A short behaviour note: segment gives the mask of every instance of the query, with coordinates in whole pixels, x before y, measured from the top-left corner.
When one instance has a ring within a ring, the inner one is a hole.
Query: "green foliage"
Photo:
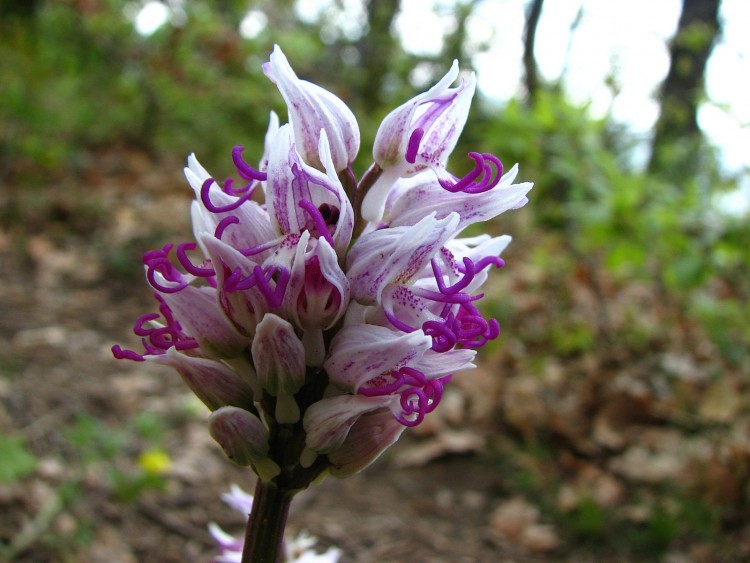
[[[116,430],[86,414],[78,416],[72,425],[66,428],[63,433],[68,442],[76,451],[76,459],[80,461],[82,468],[102,465],[116,497],[127,502],[135,502],[144,491],[151,489],[161,490],[167,484],[163,473],[169,465],[169,457],[162,449],[153,448],[142,453],[137,466],[127,464],[127,456],[122,455],[123,451],[132,450],[132,442],[157,443],[163,436],[167,428],[163,418],[153,413],[144,411],[132,419],[126,427]]]
[[[163,418],[155,413],[148,411],[144,411],[137,414],[132,421],[133,428],[138,435],[144,439],[150,441],[155,441],[160,439],[165,434],[167,427]]]
[[[36,18],[3,30],[7,36],[0,44],[0,73],[4,78],[3,102],[0,106],[0,123],[4,124],[0,148],[16,172],[23,172],[26,178],[35,174],[74,168],[88,147],[116,143],[134,146],[153,153],[166,150],[186,154],[194,150],[209,158],[228,149],[229,139],[247,139],[249,155],[260,158],[262,133],[266,129],[268,116],[253,109],[272,106],[273,93],[261,78],[258,64],[244,66],[248,58],[256,58],[268,48],[245,40],[202,1],[186,4],[190,24],[180,28],[167,25],[150,37],[140,37],[122,13],[122,3],[109,1],[89,12],[64,3],[44,2]],[[22,168],[22,163],[33,163],[34,168]]]
[[[118,499],[125,502],[132,503],[138,500],[145,491],[150,490],[156,490],[161,491],[165,489],[167,482],[165,476],[140,469],[132,472],[126,472],[114,470],[109,473],[110,480],[115,494]]]
[[[575,509],[566,515],[565,521],[574,535],[584,541],[599,540],[603,539],[606,534],[607,522],[607,517],[603,509],[591,499],[587,498],[583,498]]]
[[[84,465],[100,460],[113,460],[120,454],[125,442],[125,436],[121,433],[113,430],[87,414],[77,415],[75,422],[64,430],[63,434],[67,440],[79,453],[78,457]]]
[[[715,206],[717,195],[737,187],[739,178],[726,178],[719,173],[717,161],[711,147],[703,147],[693,170],[656,175],[639,170],[631,160],[633,141],[607,119],[591,120],[585,107],[572,106],[558,90],[542,91],[531,106],[514,101],[495,113],[494,119],[483,118],[468,142],[481,143],[508,163],[521,162],[522,179],[531,178],[536,184],[531,196],[535,221],[541,230],[563,236],[564,249],[541,246],[533,257],[551,278],[583,268],[591,279],[594,291],[600,291],[605,280],[623,287],[635,281],[647,281],[664,296],[663,303],[676,324],[685,313],[705,330],[730,363],[740,365],[750,352],[746,324],[741,321],[750,292],[750,231],[746,218],[723,215]],[[564,317],[550,321],[546,337],[561,354],[589,350],[596,342],[586,330],[571,326],[570,311],[557,305]],[[681,151],[678,141],[666,150]],[[642,332],[634,326],[633,335]]]
[[[11,483],[33,473],[36,468],[38,460],[26,447],[21,437],[7,436],[0,436],[0,469],[0,483]]]

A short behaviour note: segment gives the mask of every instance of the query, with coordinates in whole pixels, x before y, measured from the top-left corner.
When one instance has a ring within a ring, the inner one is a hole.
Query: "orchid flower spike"
[[[516,183],[517,165],[504,173],[500,159],[488,153],[469,152],[476,167],[461,179],[448,172],[447,162],[465,125],[477,82],[473,73],[460,77],[457,61],[436,85],[390,112],[379,127],[373,149],[374,162],[358,182],[351,167],[361,144],[356,118],[340,98],[312,83],[298,78],[278,45],[263,68],[287,104],[289,123],[283,124],[272,112],[262,154],[253,165],[239,144],[229,155],[235,178],[219,182],[190,154],[184,174],[196,197],[191,207],[194,240],[145,252],[143,259],[144,274],[156,297],[155,310],[138,318],[133,329],[141,344],[138,350],[113,346],[115,358],[170,365],[207,408],[208,431],[231,460],[256,471],[263,483],[292,483],[297,491],[328,474],[343,478],[363,469],[398,439],[405,429],[421,424],[439,405],[445,388],[461,372],[475,367],[477,351],[500,334],[499,322],[481,311],[482,288],[494,271],[505,264],[500,255],[510,242],[510,236],[461,236],[464,229],[525,205],[531,183]]]

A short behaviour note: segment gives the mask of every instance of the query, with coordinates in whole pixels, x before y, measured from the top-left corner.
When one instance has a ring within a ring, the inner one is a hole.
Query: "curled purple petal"
[[[475,274],[475,266],[471,259],[465,256],[463,260],[464,264],[463,272],[464,277],[451,286],[445,286],[443,279],[442,272],[436,260],[433,258],[431,262],[434,275],[440,292],[446,295],[452,295],[457,293],[468,286],[473,279]]]
[[[208,268],[198,267],[193,264],[187,256],[187,251],[196,250],[197,244],[193,242],[184,242],[177,246],[176,253],[176,257],[185,270],[192,275],[199,277],[211,277],[215,275],[215,272],[213,268]]]
[[[232,148],[232,160],[240,176],[246,180],[252,180],[265,181],[267,177],[266,173],[257,170],[246,163],[242,157],[242,153],[244,149],[240,144]]]
[[[325,238],[331,246],[334,246],[334,241],[328,228],[326,221],[321,212],[313,203],[305,199],[301,199],[297,205],[306,211],[312,220],[319,235]]]
[[[423,128],[420,127],[415,129],[410,136],[409,139],[405,156],[405,159],[408,163],[413,164],[415,163],[419,148],[419,144],[423,137],[425,132]]]
[[[163,293],[173,293],[181,290],[188,285],[188,281],[181,272],[174,267],[170,261],[168,256],[173,244],[167,244],[161,249],[148,251],[143,255],[142,262],[147,268],[146,277],[152,287]],[[161,280],[174,283],[176,285],[165,285]],[[157,280],[157,274],[161,278]]]
[[[262,267],[256,266],[253,273],[256,281],[257,286],[265,298],[270,308],[276,308],[280,306],[282,302],[290,276],[289,270],[283,268],[275,267],[267,268],[265,272]],[[268,282],[276,275],[277,277],[275,287],[271,288]]]
[[[210,197],[210,189],[215,180],[212,178],[207,178],[202,184],[200,192],[201,200],[205,207],[213,213],[222,213],[235,210],[248,200],[252,194],[252,192],[248,191],[239,196],[234,202],[224,206],[218,206],[212,203]]]
[[[503,168],[502,161],[490,153],[481,153],[471,152],[467,155],[475,161],[475,167],[467,175],[453,183],[442,178],[438,180],[441,186],[446,190],[453,193],[462,192],[474,194],[481,193],[490,190],[498,184],[502,176]]]
[[[117,359],[128,359],[133,361],[144,362],[146,357],[131,350],[121,348],[119,345],[113,345],[111,349],[113,356]]]

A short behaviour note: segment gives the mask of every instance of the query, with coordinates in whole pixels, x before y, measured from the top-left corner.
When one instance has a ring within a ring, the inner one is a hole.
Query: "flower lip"
[[[213,213],[222,213],[234,210],[238,208],[250,198],[252,194],[252,190],[249,189],[244,192],[233,202],[223,206],[218,206],[213,203],[210,198],[210,188],[216,181],[212,178],[208,178],[203,183],[201,189],[201,201],[207,209]]]
[[[163,293],[172,293],[177,292],[185,288],[189,282],[181,272],[174,267],[168,257],[173,245],[170,243],[165,245],[162,249],[152,250],[144,253],[142,261],[147,270],[146,274],[148,280],[152,287]],[[168,285],[164,282],[171,282],[176,285]]]
[[[198,342],[193,338],[185,334],[182,327],[173,314],[163,297],[157,293],[153,294],[159,302],[159,308],[160,314],[154,313],[142,315],[136,320],[133,330],[134,334],[141,337],[141,341],[144,347],[145,354],[140,354],[132,350],[123,349],[118,345],[112,346],[112,353],[116,359],[127,359],[135,361],[144,361],[147,356],[154,356],[163,354],[173,347],[179,350],[191,350],[199,347]],[[164,318],[165,324],[158,322],[160,316]]]
[[[176,252],[176,256],[178,260],[188,273],[197,277],[209,278],[215,276],[215,272],[213,268],[209,268],[196,266],[191,262],[187,255],[187,251],[191,251],[197,249],[197,243],[193,242],[185,242],[178,245]]]
[[[358,394],[368,397],[395,395],[399,397],[398,404],[401,409],[394,412],[395,419],[405,426],[416,426],[422,422],[426,414],[433,411],[437,406],[442,396],[443,384],[449,380],[450,376],[446,376],[442,378],[429,379],[419,370],[408,366],[404,366],[398,369],[372,379],[358,389]]]

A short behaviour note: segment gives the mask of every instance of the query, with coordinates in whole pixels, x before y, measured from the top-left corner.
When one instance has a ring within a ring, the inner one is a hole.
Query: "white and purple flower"
[[[375,140],[373,164],[357,185],[351,166],[359,149],[359,130],[352,112],[333,94],[297,77],[278,46],[263,70],[279,89],[289,109],[289,123],[281,126],[273,113],[258,168],[246,163],[240,145],[231,154],[239,181],[217,182],[191,154],[184,172],[197,197],[191,207],[195,241],[166,246],[143,255],[146,278],[155,291],[159,312],[139,317],[134,330],[142,340],[143,352],[113,347],[114,357],[172,365],[211,412],[211,433],[235,462],[252,466],[264,481],[279,477],[305,485],[324,472],[344,477],[362,469],[396,441],[405,427],[418,425],[439,404],[443,389],[455,373],[473,367],[476,350],[499,335],[499,322],[483,315],[478,306],[490,270],[504,265],[499,255],[511,240],[508,236],[461,237],[465,228],[526,204],[530,183],[515,184],[517,165],[505,173],[499,158],[487,153],[468,153],[476,167],[462,179],[450,174],[445,165],[466,122],[476,82],[473,74],[460,78],[457,62],[433,88],[400,106],[383,120]]]
[[[296,537],[284,542],[284,559],[286,563],[338,563],[343,551],[336,547],[331,547],[320,553],[315,548],[318,539],[302,530]],[[217,545],[220,554],[213,559],[213,563],[241,563],[244,546],[244,537],[233,536],[222,529],[218,524],[211,522],[208,527],[210,533]],[[227,505],[246,516],[251,513],[253,502],[253,496],[245,492],[238,485],[232,485],[229,492],[222,494],[221,498]]]

